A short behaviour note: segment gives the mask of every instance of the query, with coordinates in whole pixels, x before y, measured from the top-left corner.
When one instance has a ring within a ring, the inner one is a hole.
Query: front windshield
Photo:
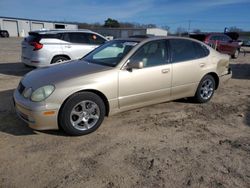
[[[104,65],[114,67],[119,63],[122,59],[132,48],[138,44],[138,42],[122,40],[115,40],[113,41],[107,42],[107,43],[96,49],[90,53],[86,56],[82,58],[82,59],[91,63]]]

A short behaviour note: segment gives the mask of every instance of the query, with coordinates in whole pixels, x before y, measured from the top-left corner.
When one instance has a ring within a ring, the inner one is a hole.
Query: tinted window
[[[49,38],[60,39],[62,36],[62,34],[58,33],[56,34],[43,34],[39,36],[42,38]]]
[[[157,41],[149,42],[141,47],[130,59],[131,64],[132,63],[134,62],[138,62],[142,61],[144,63],[144,67],[148,67],[166,64],[167,62],[168,55],[167,52],[166,41],[164,40],[159,40]]]
[[[222,35],[221,37],[221,41],[223,41],[227,42],[231,40],[231,38],[225,35]]]
[[[27,38],[26,36],[25,40],[28,42],[38,42],[42,39],[45,38],[60,39],[62,38],[62,34],[58,33],[54,34],[45,34],[33,33],[31,32]]]
[[[90,33],[86,34],[87,36],[87,38],[89,42],[89,44],[98,45],[105,43],[106,40],[99,36],[95,34]]]
[[[193,42],[194,48],[195,46],[196,53],[196,57],[199,58],[205,57],[209,55],[209,51],[205,45],[195,42]]]
[[[216,40],[214,41],[219,40],[220,40],[220,36],[219,36],[213,35],[215,36],[211,36],[210,39],[211,40]]]
[[[65,33],[63,39],[66,41],[73,43],[88,43],[88,39],[87,38],[86,33]]]
[[[39,42],[41,38],[40,39],[39,35],[34,35],[33,34],[29,35],[29,36],[25,38],[25,41],[29,42],[27,43],[34,42]]]
[[[210,41],[211,40],[217,41],[215,40],[220,41],[225,41],[226,42],[231,40],[231,38],[226,35],[214,35],[210,37]]]
[[[198,54],[197,49],[199,47],[195,47],[194,42],[190,40],[180,39],[170,39],[169,42],[171,50],[171,58],[172,62],[177,62],[186,61],[194,59],[199,58],[200,55]]]

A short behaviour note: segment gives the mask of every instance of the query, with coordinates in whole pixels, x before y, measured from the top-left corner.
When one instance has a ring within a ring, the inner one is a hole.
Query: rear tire
[[[77,136],[88,134],[94,131],[99,128],[99,127],[103,121],[106,113],[105,110],[106,110],[105,105],[102,99],[97,95],[91,92],[82,92],[74,94],[66,101],[66,102],[63,106],[61,110],[60,110],[58,122],[59,122],[60,126],[66,133],[70,135]]]
[[[70,59],[64,56],[56,56],[52,59],[51,64],[58,63],[63,63],[61,62],[66,61]]]
[[[214,93],[215,89],[215,81],[213,77],[214,76],[209,75],[205,75],[207,76],[204,76],[200,82],[198,87],[194,98],[196,102],[201,103],[205,103],[209,101],[212,97]]]

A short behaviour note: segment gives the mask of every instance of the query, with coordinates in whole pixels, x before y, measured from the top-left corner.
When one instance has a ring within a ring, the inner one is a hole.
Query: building
[[[36,30],[45,29],[78,29],[78,25],[76,24],[69,23],[63,22],[57,22],[49,21],[35,20],[19,18],[5,17],[0,17],[0,30],[7,30],[9,33],[10,37],[24,37],[28,35],[28,32]]]
[[[162,36],[166,36],[168,35],[168,31],[160,28],[108,28],[102,27],[104,28],[91,28],[91,30],[92,30],[103,35],[103,36],[117,38],[124,38],[135,35],[149,35]]]

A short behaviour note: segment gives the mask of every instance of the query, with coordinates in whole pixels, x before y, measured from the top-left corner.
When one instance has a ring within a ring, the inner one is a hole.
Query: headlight
[[[30,98],[30,97],[32,93],[32,88],[26,88],[23,92],[23,96],[26,98]]]
[[[55,89],[56,88],[52,85],[46,85],[48,86],[44,86],[37,89],[33,92],[31,96],[31,100],[35,102],[39,102],[44,100],[50,96],[53,92]]]

